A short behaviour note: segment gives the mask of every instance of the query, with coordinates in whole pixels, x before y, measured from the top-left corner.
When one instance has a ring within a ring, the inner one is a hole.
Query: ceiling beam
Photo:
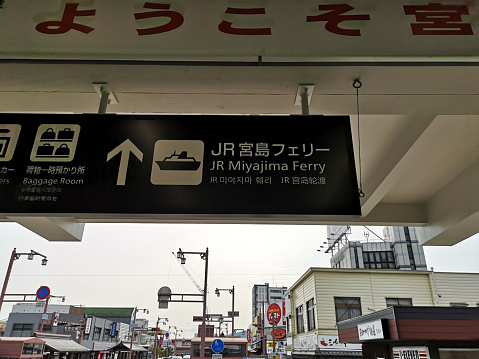
[[[361,209],[363,218],[371,212],[407,171],[410,163],[418,153],[415,148],[421,140],[421,137],[434,120],[434,116],[423,116],[412,122],[410,127],[393,147],[386,157],[379,165],[373,175],[369,176],[369,181],[364,184],[363,192],[367,195],[362,199]]]
[[[428,225],[418,229],[418,236],[421,244],[434,246],[449,245],[453,245],[479,232],[479,159],[460,174],[429,201],[426,206],[427,210]]]
[[[21,225],[42,237],[50,241],[81,241],[82,239],[85,224],[77,222],[74,218],[52,217],[7,217],[11,220]]]

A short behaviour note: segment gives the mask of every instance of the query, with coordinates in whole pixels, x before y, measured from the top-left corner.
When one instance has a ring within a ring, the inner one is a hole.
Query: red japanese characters
[[[469,15],[468,5],[446,5],[439,3],[430,3],[422,5],[404,5],[404,15],[414,15],[416,22],[410,25],[413,35],[473,35],[473,30],[470,23],[463,22],[462,15]],[[137,32],[139,36],[156,35],[173,31],[181,27],[187,19],[180,12],[171,10],[171,4],[163,4],[151,2],[145,2],[143,8],[149,11],[133,13],[132,15],[138,23]],[[347,4],[325,4],[317,6],[320,14],[306,16],[305,20],[307,23],[324,22],[324,30],[334,34],[344,36],[361,36],[361,29],[353,29],[346,26],[345,22],[374,21],[369,14],[358,14],[355,8]],[[96,15],[96,9],[89,9],[79,10],[79,3],[70,2],[65,4],[61,20],[42,21],[34,28],[39,32],[50,35],[64,34],[72,30],[87,34],[95,30],[94,27],[78,23],[79,18],[92,17]],[[267,36],[273,34],[274,28],[266,26],[262,27],[252,27],[236,25],[231,19],[241,24],[241,17],[255,16],[260,19],[264,16],[265,22],[272,23],[266,16],[266,8],[262,7],[254,8],[243,8],[227,7],[224,13],[229,15],[228,20],[218,20],[219,24],[217,28],[220,32],[230,35],[255,36]],[[143,28],[141,24],[144,19],[158,19],[158,26]],[[322,31],[318,27],[315,31]]]

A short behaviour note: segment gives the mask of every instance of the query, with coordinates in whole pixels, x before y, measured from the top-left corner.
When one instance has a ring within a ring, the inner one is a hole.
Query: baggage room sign
[[[169,116],[117,115],[1,114],[0,119],[0,212],[5,215],[32,214],[116,214],[248,216],[263,215],[315,216],[328,215],[360,216],[360,211],[349,116],[209,116],[177,115]]]

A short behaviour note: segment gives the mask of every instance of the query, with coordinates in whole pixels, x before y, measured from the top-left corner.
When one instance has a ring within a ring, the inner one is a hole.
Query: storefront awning
[[[46,346],[53,349],[54,351],[59,352],[88,352],[91,350],[81,345],[70,339],[47,338],[41,338],[46,342]]]
[[[103,347],[102,349],[99,349],[102,344],[106,344],[107,343],[95,342],[94,344],[93,351],[100,351],[104,350],[115,351],[123,351],[126,349],[128,352],[130,349],[130,343],[128,342],[121,342],[113,346],[111,346],[107,348]],[[134,351],[147,352],[148,350],[137,344],[133,343],[131,348],[133,352]]]
[[[116,346],[118,344],[115,342],[94,342],[93,344],[93,348],[92,350],[93,352],[108,351],[112,348]]]
[[[148,350],[141,346],[133,343],[132,346],[132,351],[136,351],[147,352]],[[129,351],[130,347],[130,343],[123,343],[123,344]]]

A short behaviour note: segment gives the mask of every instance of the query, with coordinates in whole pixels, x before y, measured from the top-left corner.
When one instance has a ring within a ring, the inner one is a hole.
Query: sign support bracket
[[[314,88],[314,84],[299,84],[295,100],[295,105],[299,106],[300,105],[301,105],[302,111],[302,115],[310,115],[309,106]]]
[[[110,88],[108,84],[109,83],[92,83],[93,87],[100,97],[100,102],[98,112],[100,114],[105,114],[107,109],[108,104],[119,104],[118,100],[113,92]]]

